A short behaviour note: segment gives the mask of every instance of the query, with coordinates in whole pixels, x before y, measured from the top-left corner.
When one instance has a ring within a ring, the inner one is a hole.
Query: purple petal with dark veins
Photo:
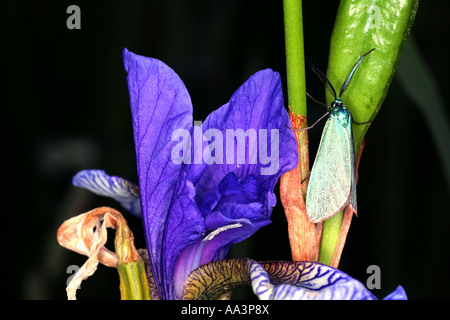
[[[77,173],[72,180],[73,185],[86,189],[98,195],[110,197],[117,201],[127,210],[136,216],[141,217],[141,210],[138,186],[128,180],[115,176],[110,176],[102,170],[84,170]]]
[[[280,271],[277,275],[282,274],[282,276],[273,281],[277,284],[272,283],[267,272],[262,265],[255,261],[251,261],[250,270],[250,276],[252,283],[253,292],[262,300],[375,300],[377,299],[363,284],[339,270],[326,265],[310,262],[306,262],[299,265],[298,269],[291,267],[292,263],[274,262],[269,263],[277,264]],[[400,285],[396,290],[384,299],[401,300],[406,299],[406,294]]]
[[[181,298],[185,280],[191,271],[204,264],[224,258],[231,244],[241,241],[253,234],[260,228],[270,223],[270,219],[263,219],[251,221],[246,219],[235,219],[233,222],[216,229],[203,238],[185,248],[178,259],[175,268],[174,278],[175,294],[177,298]]]
[[[258,72],[253,75],[234,93],[229,102],[210,114],[202,125],[203,133],[213,130],[221,131],[223,139],[223,149],[222,164],[215,163],[211,164],[194,165],[187,167],[189,179],[196,185],[197,198],[201,198],[210,190],[219,184],[222,179],[230,172],[234,172],[240,180],[252,174],[258,181],[261,189],[268,192],[260,192],[258,201],[267,205],[269,209],[265,214],[270,217],[271,209],[276,204],[276,199],[272,191],[278,179],[283,173],[296,167],[298,158],[296,141],[293,131],[287,128],[291,124],[284,106],[280,76],[277,72],[267,69]],[[247,136],[244,144],[240,138]],[[238,158],[238,154],[246,157]]]
[[[142,212],[148,252],[155,281],[162,299],[171,299],[171,294],[173,262],[181,249],[190,244],[192,234],[196,238],[203,233],[203,224],[201,214],[196,210],[191,210],[187,215],[185,211],[175,211],[168,214],[171,207],[190,207],[190,202],[193,192],[193,187],[179,181],[181,164],[174,163],[171,158],[172,150],[178,141],[172,141],[172,133],[178,129],[190,130],[192,123],[192,107],[190,97],[183,83],[176,73],[161,61],[133,54],[124,48],[123,55],[125,69],[128,73],[127,80],[130,98],[141,202]],[[174,197],[174,190],[182,194]]]

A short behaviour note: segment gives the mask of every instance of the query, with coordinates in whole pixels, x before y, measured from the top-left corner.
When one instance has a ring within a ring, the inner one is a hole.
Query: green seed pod
[[[355,74],[352,80],[352,84],[347,90],[344,96],[347,106],[351,112],[355,121],[360,123],[374,120],[385,98],[399,62],[400,56],[414,20],[418,6],[419,0],[397,0],[393,1],[379,0],[343,0],[340,4],[331,39],[327,77],[334,86],[338,85],[344,82],[355,61],[359,58],[362,52],[366,52],[373,48],[376,49],[362,69]],[[353,131],[355,147],[355,154],[358,154],[360,146],[370,124],[359,126],[353,124]],[[327,99],[328,105],[335,99],[328,92]]]

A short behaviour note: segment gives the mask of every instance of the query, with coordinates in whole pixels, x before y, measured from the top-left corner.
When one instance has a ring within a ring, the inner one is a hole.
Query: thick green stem
[[[319,254],[318,262],[329,265],[331,265],[337,244],[341,228],[343,217],[343,212],[341,212],[325,221],[323,225],[322,235]]]
[[[117,263],[117,269],[119,274],[120,280],[120,284],[121,300],[151,300],[149,285],[148,285],[145,265],[143,259],[139,259],[136,261],[132,261],[125,263]]]
[[[117,268],[119,274],[121,299],[124,300],[151,300],[151,295],[144,261],[136,249],[134,243],[134,237],[125,220],[124,219],[117,224],[115,243],[115,248],[118,259]]]
[[[317,225],[310,221],[306,214],[305,199],[306,190],[308,182],[309,164],[308,135],[306,130],[295,132],[298,148],[298,163],[296,168],[285,173],[280,180],[280,196],[285,212],[288,223],[288,230],[292,257],[293,261],[317,261],[322,227],[321,223]],[[288,102],[290,109],[290,118],[291,124],[294,129],[306,128],[307,124],[306,91],[303,35],[302,0],[283,0],[284,17],[286,60]]]
[[[286,59],[287,77],[287,83],[288,103],[291,109],[295,114],[304,116],[306,118],[307,113],[306,108],[306,90],[305,75],[304,54],[303,31],[302,6],[302,0],[283,0],[285,38]]]

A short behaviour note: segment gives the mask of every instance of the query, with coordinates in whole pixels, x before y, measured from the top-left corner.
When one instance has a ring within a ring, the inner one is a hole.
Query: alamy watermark
[[[67,278],[66,282],[66,286],[70,286],[69,285],[72,279],[76,274],[79,271],[80,267],[76,265],[69,265],[66,270],[67,275],[68,274],[73,274]],[[76,289],[81,289],[81,285]]]
[[[381,271],[379,266],[375,265],[369,265],[367,268],[366,273],[370,274],[366,281],[366,287],[371,290],[374,289],[381,289]]]
[[[270,129],[270,135],[268,129],[257,129],[250,128],[245,131],[242,129],[231,129],[221,130],[212,128],[202,131],[202,121],[195,121],[192,131],[183,128],[177,129],[172,132],[171,141],[177,142],[173,148],[171,154],[171,159],[174,164],[202,164],[203,162],[209,165],[214,164],[227,164],[231,165],[252,164],[261,164],[260,175],[273,175],[277,173],[279,169],[279,129]]]
[[[67,18],[66,23],[67,28],[71,30],[76,29],[81,29],[81,10],[79,6],[75,5],[71,5],[67,7],[66,12],[66,13],[71,15]]]
[[[370,5],[366,11],[369,15],[364,31],[368,31],[370,29],[380,29],[381,15],[381,10],[378,6],[374,5]]]

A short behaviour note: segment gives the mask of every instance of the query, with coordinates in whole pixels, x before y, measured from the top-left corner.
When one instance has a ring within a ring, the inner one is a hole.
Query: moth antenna
[[[343,84],[340,90],[339,94],[339,98],[341,98],[342,95],[348,86],[356,70],[364,58],[373,51],[376,49],[374,48],[362,55],[355,65],[354,65]]]
[[[336,92],[333,86],[326,76],[323,74],[321,70],[316,67],[310,58],[307,58],[307,60],[312,70],[318,77],[327,89],[332,93],[336,100],[336,97],[337,99]]]

